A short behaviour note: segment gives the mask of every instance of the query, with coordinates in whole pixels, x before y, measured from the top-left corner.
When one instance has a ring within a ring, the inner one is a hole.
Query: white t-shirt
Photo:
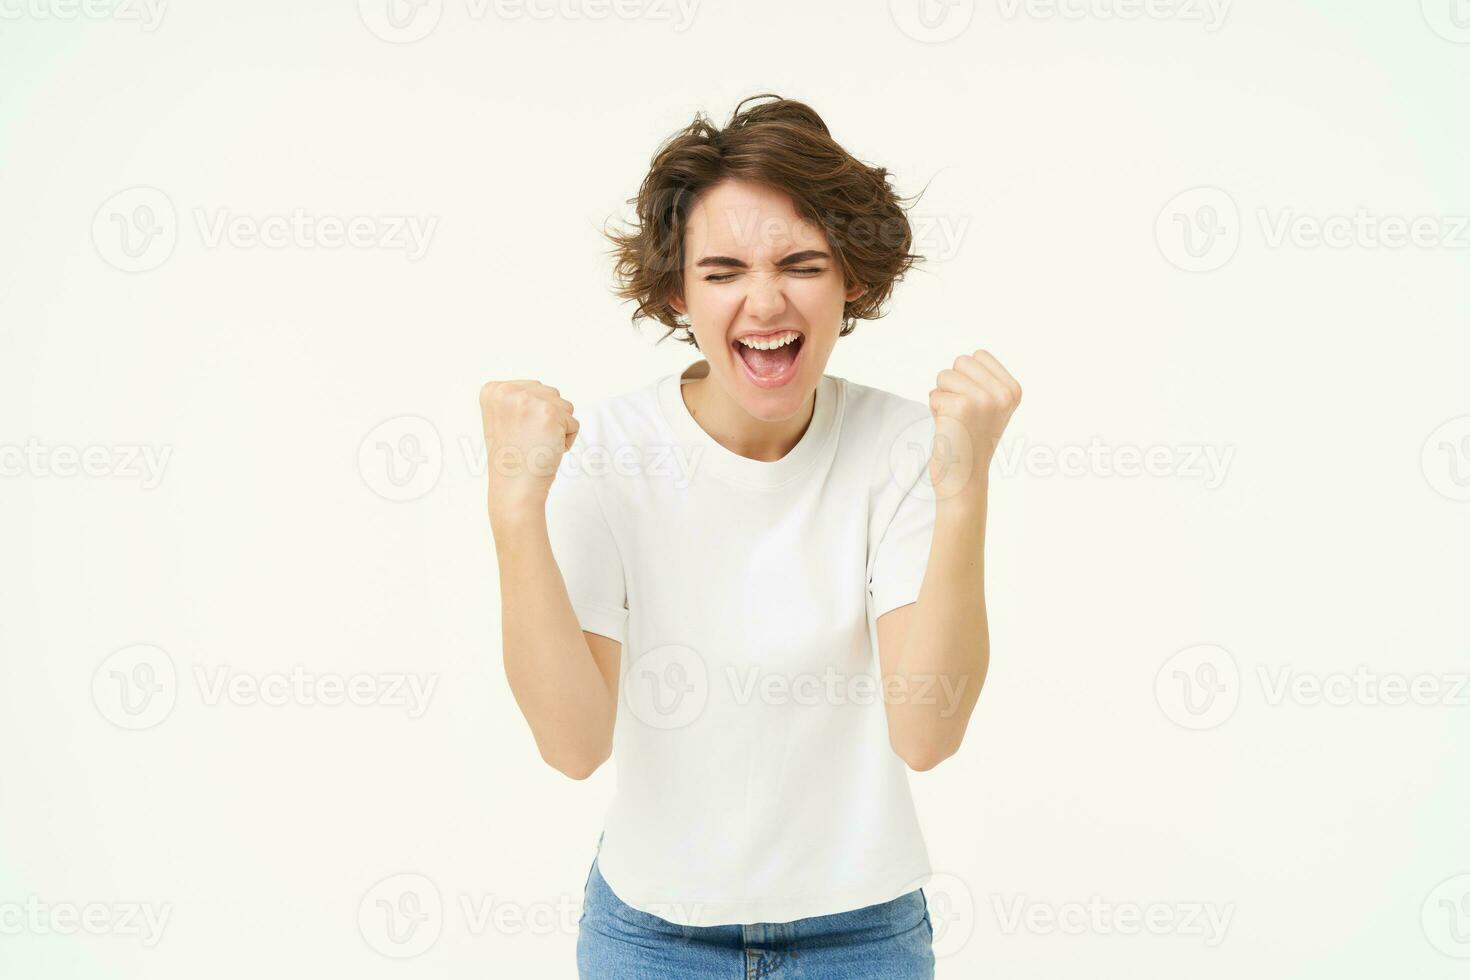
[[[825,374],[819,383],[812,421],[796,446],[777,462],[754,461],[725,449],[697,424],[680,394],[688,368],[629,393],[577,408],[580,430],[552,485],[546,509],[552,547],[580,625],[623,643],[612,761],[617,781],[599,852],[599,869],[616,895],[631,906],[677,923],[699,926],[787,921],[883,903],[924,884],[932,871],[909,789],[907,768],[890,746],[881,688],[875,622],[881,614],[917,599],[927,562],[936,506],[925,474],[934,428],[927,404]]]

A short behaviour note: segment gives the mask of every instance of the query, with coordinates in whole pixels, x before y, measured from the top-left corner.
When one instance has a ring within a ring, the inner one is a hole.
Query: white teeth
[[[738,342],[748,347],[765,350],[773,350],[794,342],[802,335],[794,330],[766,339],[747,337],[738,338]]]

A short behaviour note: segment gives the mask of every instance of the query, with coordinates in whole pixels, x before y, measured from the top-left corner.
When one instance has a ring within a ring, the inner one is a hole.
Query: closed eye
[[[823,273],[824,269],[820,267],[797,267],[785,271],[797,273],[807,276]],[[705,277],[705,281],[719,283],[726,282],[734,278],[738,274],[734,273],[725,273],[723,274],[713,274]]]

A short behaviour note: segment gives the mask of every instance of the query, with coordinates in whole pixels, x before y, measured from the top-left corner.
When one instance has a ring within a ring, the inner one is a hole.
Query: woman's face
[[[789,196],[774,188],[745,181],[727,180],[707,190],[693,206],[687,222],[684,246],[683,296],[672,301],[673,308],[689,317],[691,330],[718,386],[752,416],[767,421],[786,420],[804,408],[822,375],[838,337],[845,303],[863,295],[863,285],[845,286],[822,228],[799,217]],[[770,350],[752,349],[742,337]]]

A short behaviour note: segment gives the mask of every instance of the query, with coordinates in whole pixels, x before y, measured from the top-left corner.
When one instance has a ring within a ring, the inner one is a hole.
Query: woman
[[[927,405],[823,373],[837,340],[880,309],[912,262],[910,226],[884,170],[863,165],[839,146],[811,107],[771,95],[742,101],[723,130],[700,118],[660,147],[636,200],[637,224],[613,235],[622,295],[705,355],[687,369],[580,411],[539,381],[492,381],[480,394],[490,464],[489,507],[500,572],[506,674],[545,761],[581,780],[616,752],[619,782],[587,881],[577,949],[583,978],[709,977],[932,978],[932,928],[921,886],[931,874],[904,767],[926,771],[958,749],[989,664],[982,563],[989,461],[1021,389],[994,357],[978,350],[939,372]]]

